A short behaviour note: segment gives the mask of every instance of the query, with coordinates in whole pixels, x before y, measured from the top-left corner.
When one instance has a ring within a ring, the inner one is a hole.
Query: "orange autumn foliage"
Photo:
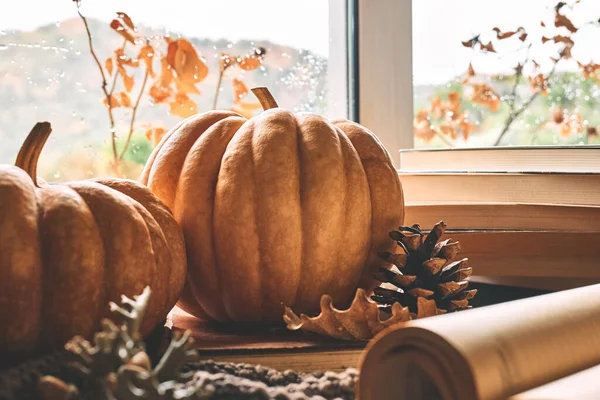
[[[135,116],[142,96],[148,95],[155,104],[167,103],[170,114],[185,118],[198,112],[198,105],[191,96],[201,94],[198,85],[205,80],[209,73],[209,69],[205,60],[187,39],[163,37],[165,46],[155,37],[145,37],[139,34],[134,22],[126,13],[117,12],[115,18],[111,20],[110,27],[125,40],[122,45],[114,50],[112,54],[101,63],[94,48],[94,42],[86,17],[78,10],[81,2],[77,1],[78,14],[84,23],[90,46],[90,52],[100,70],[102,82],[101,87],[104,94],[102,102],[108,111],[110,123],[110,132],[113,157],[111,164],[114,168],[114,173],[118,175],[119,163],[126,151],[135,128]],[[266,50],[261,47],[252,50],[247,55],[232,57],[225,55],[220,60],[220,72],[236,64],[243,70],[248,71],[259,68],[263,62]],[[130,127],[121,151],[117,151],[117,139],[113,110],[120,107],[132,109]],[[247,117],[255,109],[258,103],[245,102],[241,99],[248,93],[241,93],[245,85],[238,79],[232,82],[237,93],[233,108]],[[164,133],[164,128],[150,127],[146,131],[146,138],[155,145]],[[135,99],[132,93],[136,82],[132,69],[143,67],[143,76],[140,89],[135,91]],[[156,59],[160,62],[160,70],[155,70]]]
[[[512,89],[503,92],[502,98],[496,91],[494,83],[484,79],[478,79],[472,64],[470,62],[466,73],[455,79],[467,89],[463,93],[470,93],[469,99],[472,103],[481,105],[493,112],[500,110],[500,103],[505,102],[508,113],[494,145],[499,145],[506,132],[511,132],[510,127],[534,102],[537,96],[545,96],[549,93],[551,79],[557,70],[556,66],[559,62],[573,58],[572,52],[575,45],[576,34],[579,30],[568,15],[580,1],[577,0],[571,3],[557,0],[553,14],[553,23],[540,22],[540,26],[544,28],[545,35],[529,35],[524,26],[505,30],[500,27],[493,27],[489,33],[479,33],[462,42],[462,46],[484,54],[496,52],[497,46],[501,41],[515,43],[513,51],[527,50],[523,59],[513,68],[514,74],[511,78]],[[438,97],[432,99],[429,109],[419,111],[414,121],[415,136],[427,140],[439,135],[456,138],[461,131],[466,138],[477,126],[466,119],[460,119],[461,114],[448,108],[452,104],[451,93],[447,102]],[[551,117],[559,122],[561,135],[565,136],[575,132],[581,132],[584,128],[581,115],[577,113],[563,115],[562,110]],[[555,55],[547,57],[552,63],[550,69],[543,69],[538,62],[530,57],[529,48],[541,44],[555,44]],[[586,64],[577,60],[582,76],[600,83],[600,65],[592,61]],[[597,24],[600,20],[597,15],[593,21],[577,25]],[[445,118],[453,113],[457,114],[452,123]],[[519,90],[521,85],[528,85],[531,91]],[[505,79],[497,74],[491,74],[492,79]],[[588,129],[592,138],[598,132],[593,129]]]
[[[474,104],[479,104],[485,106],[493,112],[497,111],[499,107],[500,103],[500,98],[493,89],[492,87],[485,83],[476,83],[472,85],[473,89],[473,92],[471,100]]]
[[[476,126],[469,121],[467,113],[463,112],[461,108],[460,93],[456,92],[449,92],[447,101],[443,101],[440,97],[433,98],[429,109],[420,109],[415,117],[413,126],[414,136],[427,142],[431,141],[437,134],[435,125],[437,125],[440,134],[448,137],[453,140],[457,139],[462,135],[463,139],[467,140],[470,134]]]

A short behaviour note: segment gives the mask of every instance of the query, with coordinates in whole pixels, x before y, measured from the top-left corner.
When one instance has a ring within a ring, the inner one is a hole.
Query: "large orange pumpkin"
[[[393,250],[387,233],[403,223],[404,208],[401,184],[387,152],[375,136],[363,126],[346,120],[330,120],[312,113],[293,113],[279,107],[265,88],[253,89],[266,111],[248,120],[230,111],[213,111],[193,116],[181,122],[165,135],[152,154],[141,176],[141,181],[171,209],[183,230],[188,256],[188,279],[180,303],[184,310],[198,316],[223,321],[246,322],[282,322],[283,303],[303,312],[318,311],[321,294],[329,293],[337,305],[351,300],[357,287],[374,287],[373,271],[386,264],[377,258],[377,250]]]
[[[179,297],[185,281],[186,268],[185,249],[181,230],[168,209],[145,187],[134,180],[98,179],[56,185],[39,182],[36,176],[37,159],[51,131],[49,123],[38,123],[28,136],[17,157],[16,166],[0,165],[0,352],[56,348],[76,334],[88,337],[98,328],[101,318],[109,314],[108,301],[120,302],[121,293],[130,297],[140,294],[146,285],[151,286],[152,294],[141,330],[145,335],[163,319]]]

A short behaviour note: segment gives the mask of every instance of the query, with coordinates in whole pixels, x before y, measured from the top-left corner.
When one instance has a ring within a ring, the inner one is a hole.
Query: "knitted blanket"
[[[292,399],[311,399],[315,400],[344,399],[354,399],[354,388],[358,378],[357,371],[352,368],[340,373],[329,372],[301,373],[290,371],[280,371],[256,365],[226,363],[209,361],[187,363],[183,372],[192,372],[190,380],[186,384],[195,389],[195,399],[275,399],[279,400]],[[78,387],[79,393],[74,399],[92,399],[97,400],[106,398],[101,386],[84,376],[77,374],[68,365],[68,355],[65,350],[45,356],[28,360],[10,369],[0,370],[0,400],[18,400],[40,399],[37,389],[37,382],[41,376],[52,375]]]

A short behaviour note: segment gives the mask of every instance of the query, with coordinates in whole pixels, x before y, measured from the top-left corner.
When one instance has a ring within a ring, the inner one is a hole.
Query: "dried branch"
[[[215,110],[217,105],[218,99],[220,93],[220,89],[222,84],[222,80],[225,70],[226,69],[224,69],[220,71],[216,87],[216,89],[213,101],[212,109]]]
[[[498,146],[503,138],[510,128],[514,122],[535,100],[540,94],[542,90],[537,90],[531,95],[527,101],[526,101],[517,109],[514,108],[515,101],[514,98],[510,104],[511,110],[509,116],[505,122],[504,126],[500,134],[494,144],[494,146]],[[546,80],[550,80],[554,74],[558,63],[563,57],[557,59],[554,63],[553,67],[549,74],[547,75]],[[516,78],[515,85],[513,89],[515,92],[518,78]]]
[[[92,39],[92,35],[86,18],[80,11],[80,2],[76,1],[77,8],[77,12],[84,24],[86,31],[90,52],[96,63],[100,72],[102,80],[102,84],[101,87],[106,98],[110,125],[110,130],[113,158],[115,163],[114,168],[117,168],[118,163],[116,143],[115,125],[114,118],[112,111],[111,96],[107,88],[108,85],[105,73],[102,65],[98,57],[95,52]]]
[[[115,72],[115,75],[109,91],[109,95],[112,96],[116,87],[116,84],[120,75],[120,70],[117,68]],[[121,48],[124,52],[127,42],[128,42],[125,38],[123,45],[122,44]]]
[[[133,133],[135,121],[137,113],[138,108],[145,90],[150,72],[151,71],[147,68],[143,79],[142,86],[138,95],[136,101],[132,110],[132,114],[130,122],[129,131],[119,157],[119,160],[122,160],[126,152],[130,142]]]

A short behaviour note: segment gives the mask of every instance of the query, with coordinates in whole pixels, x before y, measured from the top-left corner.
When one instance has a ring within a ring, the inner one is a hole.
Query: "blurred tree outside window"
[[[290,3],[276,0],[223,0],[219,1],[169,0],[126,1],[110,0],[53,1],[33,0],[13,3],[0,17],[0,163],[13,164],[21,143],[35,122],[48,120],[52,123],[53,133],[42,153],[38,170],[43,178],[50,181],[67,181],[98,176],[113,175],[137,179],[146,160],[164,133],[184,118],[211,109],[230,109],[248,117],[261,112],[258,103],[248,89],[255,86],[267,86],[281,106],[296,111],[311,111],[328,115],[329,95],[327,78],[329,35],[328,1],[302,0],[290,15]]]
[[[585,145],[600,144],[600,45],[600,3],[596,0],[540,0],[532,1],[508,0],[495,2],[475,0],[413,0],[413,17],[414,125],[415,147],[468,147],[518,145]]]

